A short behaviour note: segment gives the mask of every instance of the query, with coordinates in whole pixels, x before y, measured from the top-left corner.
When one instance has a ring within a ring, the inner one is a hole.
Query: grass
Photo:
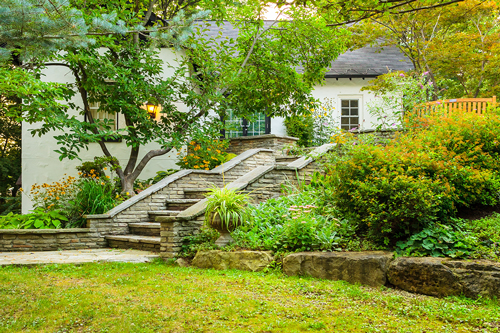
[[[440,299],[397,291],[385,288],[375,289],[353,285],[347,283],[296,277],[285,277],[280,273],[253,273],[237,271],[217,271],[175,267],[157,262],[146,264],[107,263],[101,264],[39,266],[35,267],[0,267],[0,332],[232,332],[474,332],[500,332],[500,305],[498,301],[455,298]]]

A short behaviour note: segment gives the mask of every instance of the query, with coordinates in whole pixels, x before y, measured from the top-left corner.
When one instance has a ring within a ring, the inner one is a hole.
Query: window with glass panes
[[[254,136],[268,134],[270,133],[270,118],[265,115],[265,113],[257,113],[252,117],[251,121],[237,116],[230,110],[229,110],[225,119],[226,129],[224,134],[226,138],[229,138],[245,136]]]
[[[225,137],[228,138],[239,137],[243,136],[243,132],[242,123],[243,119],[235,116],[232,110],[228,110],[227,115],[225,120],[225,124],[227,129],[225,131]]]
[[[359,126],[359,99],[342,99],[341,102],[341,129],[349,130],[355,128]]]

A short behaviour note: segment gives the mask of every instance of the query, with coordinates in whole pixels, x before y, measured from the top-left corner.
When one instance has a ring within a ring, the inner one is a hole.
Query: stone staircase
[[[197,233],[203,223],[206,200],[204,195],[209,187],[214,185],[219,187],[226,186],[251,192],[255,202],[260,202],[281,195],[281,183],[297,180],[299,176],[305,180],[311,176],[317,169],[312,158],[282,156],[271,149],[257,148],[248,150],[222,165],[210,171],[200,170],[182,170],[169,176],[121,204],[105,214],[86,216],[89,225],[93,232],[105,237],[109,247],[118,248],[147,250],[160,253],[165,258],[174,257],[179,250],[184,237]],[[323,152],[330,147],[320,147]]]
[[[132,249],[145,250],[155,252],[159,252],[161,239],[160,232],[160,223],[155,222],[157,217],[174,217],[186,209],[199,202],[204,198],[203,194],[207,190],[191,189],[184,189],[184,194],[185,198],[171,199],[166,199],[166,209],[157,211],[148,211],[149,220],[144,222],[136,222],[128,223],[129,233],[121,235],[107,235],[105,237],[108,242],[109,247],[113,248]]]

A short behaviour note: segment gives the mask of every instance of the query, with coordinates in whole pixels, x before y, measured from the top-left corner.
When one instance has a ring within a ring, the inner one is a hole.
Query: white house
[[[313,92],[313,96],[321,100],[325,98],[334,99],[340,122],[339,126],[346,128],[359,127],[363,129],[370,129],[377,120],[367,112],[366,105],[375,97],[368,92],[360,90],[367,85],[368,81],[391,70],[400,70],[407,71],[413,68],[410,62],[401,54],[397,48],[377,48],[367,47],[354,51],[345,53],[332,63],[330,70],[326,73],[324,83],[316,87]],[[32,137],[29,131],[38,125],[23,123],[22,142],[22,182],[23,188],[28,189],[34,184],[50,183],[61,179],[64,174],[76,176],[77,172],[75,168],[83,162],[77,160],[59,160],[59,154],[54,151],[57,146],[52,133],[39,137]],[[232,136],[239,135],[259,135],[266,134],[287,135],[282,118],[272,118],[263,116],[254,124],[241,123],[246,127],[239,131],[227,134]],[[156,171],[177,168],[176,164],[177,158],[176,152],[172,151],[168,154],[152,159],[141,174],[141,179],[146,179],[155,175]],[[66,66],[50,66],[43,72],[45,81],[65,83],[74,83],[74,77]],[[127,160],[130,152],[124,142],[108,143],[109,148],[114,156],[118,158],[122,164]],[[92,144],[88,151],[82,151],[79,155],[83,161],[91,161],[96,156],[102,156],[103,154],[98,144]],[[182,52],[175,52],[170,49],[162,49],[160,55],[165,63],[175,64],[182,56]],[[27,196],[23,194],[22,209],[24,214],[33,208],[31,201]],[[141,149],[142,155],[152,149],[157,149],[153,143]],[[81,98],[77,94],[72,101],[76,104],[82,105]],[[123,126],[123,119],[117,118],[115,126]],[[108,116],[96,109],[95,116],[102,117]],[[165,65],[165,78],[172,74]],[[82,117],[75,110],[75,115]],[[230,30],[226,33],[236,33]]]

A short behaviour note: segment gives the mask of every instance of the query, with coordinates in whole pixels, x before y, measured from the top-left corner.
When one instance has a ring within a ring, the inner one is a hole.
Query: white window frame
[[[337,104],[338,108],[339,122],[338,124],[339,128],[342,128],[342,101],[345,100],[357,100],[358,102],[358,130],[363,128],[364,110],[363,95],[357,94],[339,94]]]
[[[115,115],[113,115],[105,111],[99,111],[100,105],[101,104],[97,102],[91,103],[89,101],[89,108],[93,118],[101,120],[106,119],[112,120],[114,117],[114,128],[111,129],[116,132],[119,128],[119,121],[118,123],[119,116],[117,112]],[[99,114],[101,114],[104,116],[100,117],[95,117]],[[86,121],[88,121],[87,118]]]

